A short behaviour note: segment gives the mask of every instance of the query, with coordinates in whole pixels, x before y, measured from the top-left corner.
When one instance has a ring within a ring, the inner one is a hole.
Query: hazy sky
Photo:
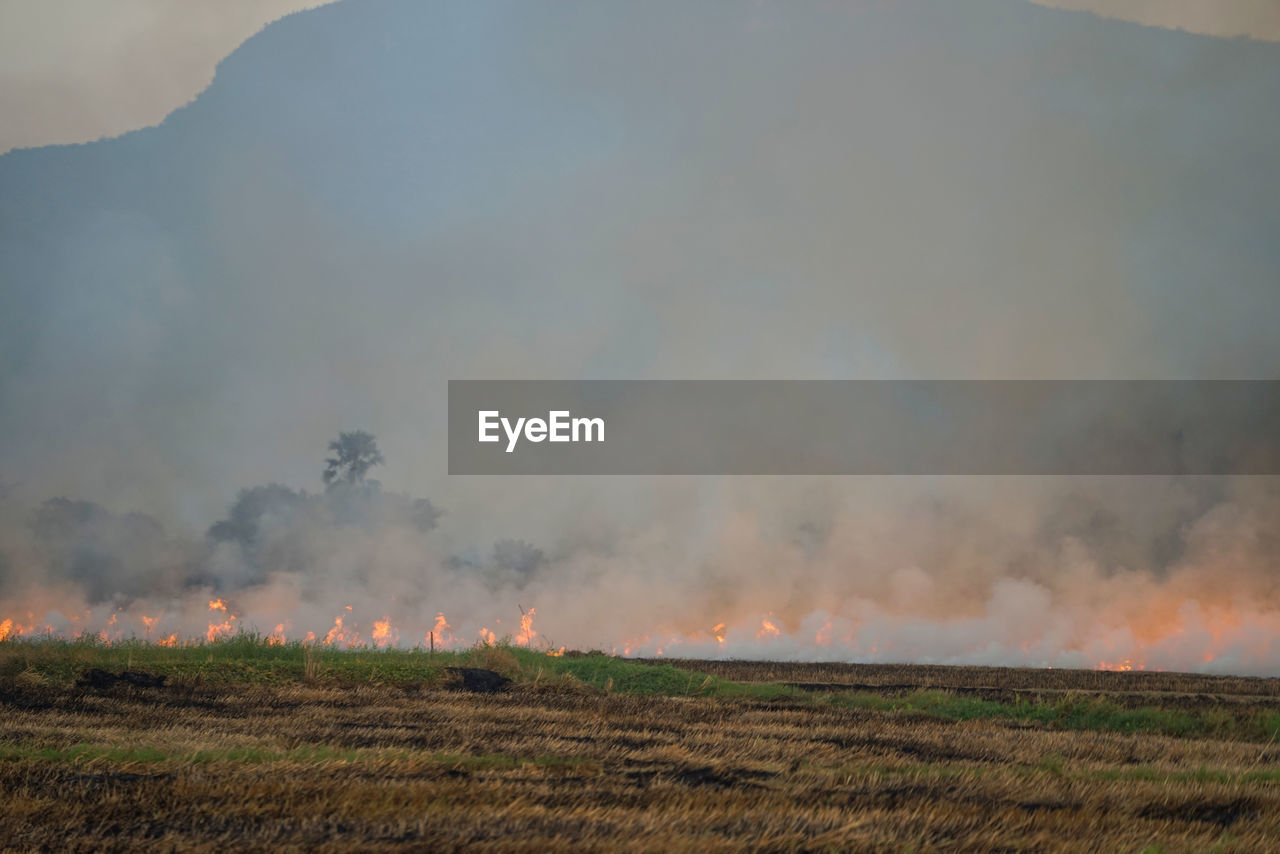
[[[533,604],[556,642],[605,648],[665,623],[686,633],[726,621],[746,639],[734,654],[754,654],[761,618],[771,613],[796,642],[812,643],[829,617],[883,656],[976,662],[1093,664],[1169,640],[1157,663],[1245,672],[1275,672],[1280,658],[1280,495],[1274,485],[1111,478],[1099,483],[922,479],[470,478],[447,475],[444,420],[447,379],[1110,379],[1276,378],[1280,357],[1280,204],[1280,43],[1199,36],[1008,0],[753,3],[740,0],[348,0],[287,17],[240,44],[195,99],[150,128],[87,145],[29,148],[0,155],[0,477],[0,616],[67,607],[66,581],[103,608],[166,579],[190,601],[158,604],[203,632],[211,586],[230,597],[247,625],[321,631],[347,603],[420,639],[440,609],[467,632]],[[134,101],[175,77],[129,44],[168,45],[176,65],[191,69],[205,30],[125,3],[80,5],[71,31],[111,35],[74,64],[41,47],[35,12],[67,42],[50,2],[5,5],[6,127],[34,134],[37,120],[124,114],[116,96],[86,97],[73,81],[111,81]],[[387,490],[429,498],[445,511],[438,528],[287,524],[259,555],[203,536],[244,488],[272,483],[316,491],[328,440],[357,427],[375,433],[388,462],[375,473]],[[507,537],[532,542],[548,559],[524,587],[454,568],[509,569],[490,554]],[[239,38],[230,27],[197,74],[144,122],[189,101]],[[164,8],[200,10],[252,32],[269,14],[173,2]],[[63,502],[33,531],[31,510],[54,498],[87,499],[103,509]],[[1198,625],[1223,644],[1205,647],[1181,627]],[[114,29],[85,16],[110,8]]]
[[[1273,0],[1031,0],[1042,5],[1065,9],[1090,11],[1107,17],[1163,27],[1224,37],[1246,36],[1260,40],[1280,41],[1280,4]]]
[[[263,25],[294,11],[324,5],[323,0],[33,0],[0,0],[0,116],[0,153],[13,148],[88,141],[159,123],[169,112],[194,98],[211,81],[216,64]]]
[[[216,64],[262,26],[288,13],[325,4],[329,0],[11,0],[0,0],[0,116],[0,153],[13,148],[89,141],[156,124],[174,109],[191,100],[210,83]],[[1034,0],[1042,5],[1081,10],[1145,24],[1229,37],[1243,35],[1268,41],[1280,41],[1280,3],[1271,0]]]

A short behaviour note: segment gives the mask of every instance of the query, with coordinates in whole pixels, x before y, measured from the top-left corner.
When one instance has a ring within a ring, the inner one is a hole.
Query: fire
[[[1111,663],[1100,661],[1095,668],[1097,670],[1119,672],[1127,672],[1135,669],[1130,659],[1126,658],[1121,662],[1115,663]],[[1137,669],[1141,670],[1145,670],[1145,665],[1139,664]]]
[[[1057,650],[1034,631],[998,639],[1011,662],[1117,671],[1257,669],[1280,652],[1280,613],[1258,613],[1231,601],[1189,601],[1172,594],[1156,601],[1144,601],[1140,609],[1115,596],[1103,621],[1073,644]],[[883,615],[869,608],[867,618],[834,610],[804,614],[750,609],[711,614],[721,618],[708,628],[706,618],[669,619],[613,637],[586,640],[615,655],[653,657],[787,656],[815,660],[909,660],[922,653],[909,633],[911,615]],[[447,650],[504,642],[556,658],[584,640],[575,636],[567,646],[549,642],[545,634],[570,630],[540,624],[536,608],[519,608],[516,624],[507,610],[519,607],[513,601],[497,610],[508,616],[449,621],[444,611],[425,612],[419,620],[391,600],[376,612],[356,611],[353,605],[338,606],[331,625],[292,626],[282,613],[277,624],[263,619],[263,644],[284,645],[290,640],[342,649],[388,649],[407,645]],[[0,641],[64,635],[111,645],[136,636],[160,646],[221,641],[236,635],[252,613],[257,620],[261,610],[240,612],[241,599],[210,598],[206,591],[183,604],[139,603],[137,610],[104,606],[63,611],[50,604],[44,617],[39,609],[12,608],[0,622]],[[963,663],[970,650],[958,649],[955,663]],[[951,630],[946,622],[937,624],[939,638]],[[397,608],[395,622],[388,614]],[[1141,609],[1141,619],[1130,619]]]
[[[633,650],[638,651],[647,647],[651,644],[652,640],[648,634],[636,639],[629,640],[622,645],[622,655],[625,657],[632,655]],[[617,650],[615,646],[612,653],[617,654]]]
[[[376,646],[383,648],[396,643],[400,633],[392,626],[388,617],[384,616],[382,620],[374,622],[374,626],[372,632],[372,638]]]
[[[232,636],[235,630],[233,624],[237,619],[235,615],[229,614],[226,603],[221,599],[214,599],[209,602],[209,611],[214,612],[221,612],[228,615],[222,622],[209,622],[206,634],[207,641],[211,643],[221,638],[227,638]]]
[[[334,624],[327,633],[322,643],[326,646],[331,646],[340,644],[349,647],[357,645],[359,634],[353,631],[348,635],[347,630],[344,626],[344,615],[340,614],[335,617]],[[352,606],[348,605],[343,609],[348,612],[352,611]]]
[[[432,648],[439,646],[448,648],[467,645],[465,641],[455,635],[443,612],[438,612],[433,626],[424,639],[423,643]]]
[[[335,618],[334,625],[327,633],[323,641],[323,645],[330,646],[339,641],[344,637],[343,632],[343,616],[339,615]]]
[[[820,629],[815,633],[815,643],[822,646],[830,646],[832,641],[832,622],[829,618]]]
[[[514,639],[516,644],[522,646],[530,646],[537,633],[532,627],[533,618],[537,610],[531,607],[527,613],[523,612],[520,621],[520,630]]]

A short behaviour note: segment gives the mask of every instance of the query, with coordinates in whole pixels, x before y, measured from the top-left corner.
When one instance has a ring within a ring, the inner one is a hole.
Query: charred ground
[[[777,850],[1266,850],[1280,842],[1280,680],[1187,675],[911,666],[686,661],[636,662],[591,654],[553,658],[522,649],[487,647],[457,653],[334,651],[240,640],[174,649],[51,642],[0,644],[0,798],[0,835],[7,847],[93,850],[142,846],[188,849],[249,847],[277,849],[475,847],[492,849]],[[466,691],[465,669],[491,670],[512,681],[491,694]]]

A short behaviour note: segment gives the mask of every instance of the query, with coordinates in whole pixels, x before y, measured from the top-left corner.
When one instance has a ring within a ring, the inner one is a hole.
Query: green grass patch
[[[33,639],[0,642],[0,692],[70,686],[91,667],[114,672],[132,669],[170,677],[172,683],[197,685],[313,683],[344,686],[370,684],[427,688],[441,683],[449,666],[490,668],[519,683],[590,692],[748,700],[808,705],[816,703],[895,714],[918,715],[952,721],[1005,720],[1064,730],[1102,730],[1187,737],[1218,737],[1265,741],[1280,738],[1280,712],[1246,707],[1216,707],[1194,710],[1157,707],[1130,708],[1095,695],[1003,702],[938,691],[914,691],[893,695],[864,692],[841,692],[818,695],[777,683],[740,683],[665,663],[641,662],[604,655],[550,656],[541,651],[507,645],[479,646],[465,650],[432,652],[422,649],[337,649],[300,643],[270,644],[265,637],[246,632],[224,640],[168,647],[137,640],[104,644],[91,637],[79,640]]]

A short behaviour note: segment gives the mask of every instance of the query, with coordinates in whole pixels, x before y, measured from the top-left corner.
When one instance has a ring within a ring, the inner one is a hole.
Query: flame
[[[1099,661],[1095,668],[1097,670],[1103,671],[1124,672],[1133,671],[1135,668],[1130,659],[1127,658],[1120,662],[1111,662]],[[1145,664],[1139,663],[1136,669],[1141,670],[1145,670]]]
[[[372,638],[376,646],[383,648],[394,644],[398,641],[399,633],[390,623],[389,617],[384,616],[382,620],[374,622],[374,627],[372,633]]]
[[[832,622],[829,618],[820,629],[815,633],[815,643],[821,646],[830,646],[832,641]]]
[[[353,610],[352,605],[345,605],[344,610],[348,614],[340,614],[335,617],[334,624],[326,634],[323,644],[327,646],[343,645],[348,648],[357,645],[359,638],[359,633],[346,627],[345,620]]]
[[[522,612],[520,623],[520,630],[515,637],[514,642],[520,646],[530,646],[537,633],[532,627],[533,618],[536,613],[536,608],[530,608],[527,613]]]
[[[725,644],[725,633],[726,625],[724,622],[720,622],[712,628],[712,634],[715,638],[718,644],[722,646]]]
[[[455,635],[443,612],[437,612],[434,624],[423,641],[424,645],[432,647],[442,647],[446,648],[464,646],[468,643]]]
[[[327,646],[330,646],[342,639],[343,635],[343,617],[340,615],[335,618],[334,626],[327,633],[322,643]]]
[[[1141,608],[1121,596],[1107,597],[1107,610],[1087,632],[1082,631],[1056,648],[1051,637],[1036,630],[996,639],[1013,663],[1029,663],[1034,666],[1087,667],[1121,672],[1166,669],[1255,671],[1280,651],[1280,614],[1226,598],[1189,599],[1173,591],[1142,601]],[[707,629],[705,618],[663,619],[645,633],[638,631],[602,638],[601,648],[622,656],[716,657],[728,654],[818,660],[910,660],[921,653],[909,632],[911,614],[882,614],[869,605],[864,613],[850,608],[808,613],[748,609],[717,614],[721,619]],[[42,635],[80,637],[110,645],[136,633],[159,646],[219,641],[235,635],[247,618],[224,599],[197,595],[178,611],[172,605],[140,604],[137,609],[103,606],[67,612],[52,604],[32,609],[13,608],[0,623],[0,640],[25,639]],[[386,613],[356,615],[352,605],[340,606],[331,626],[313,625],[295,634],[287,620],[280,621],[262,642],[273,645],[287,644],[287,637],[336,648],[392,648],[404,644],[454,649],[480,644],[495,645],[505,633],[510,644],[554,657],[565,655],[566,646],[548,643],[544,632],[558,634],[565,629],[540,625],[535,607],[521,610],[509,635],[495,616],[450,622],[444,611],[426,612],[417,624],[410,615],[398,616],[395,624]],[[957,649],[956,663],[965,663],[972,649]],[[948,630],[945,623],[938,623],[942,637]],[[584,642],[576,636],[569,646]],[[159,631],[162,619],[169,631]]]
[[[623,644],[622,653],[624,657],[630,656],[633,650],[637,651],[649,646],[651,642],[651,636],[645,635],[640,638],[628,641]],[[616,648],[612,651],[617,654]]]
[[[209,622],[206,634],[207,641],[211,643],[221,638],[231,637],[234,633],[233,622],[237,619],[235,615],[229,614],[221,623]],[[209,602],[209,610],[214,611],[228,612],[227,606],[222,599],[214,599]]]

